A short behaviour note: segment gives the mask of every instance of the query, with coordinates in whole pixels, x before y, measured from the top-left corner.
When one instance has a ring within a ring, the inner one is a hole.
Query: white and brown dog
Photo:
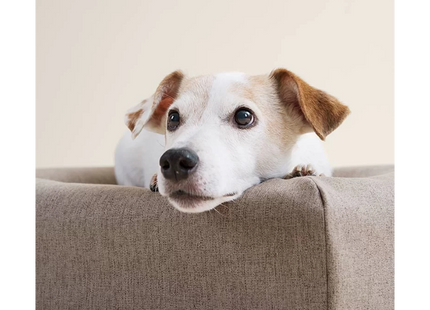
[[[130,131],[125,134],[117,147],[115,159],[115,172],[118,183],[122,185],[149,187],[167,197],[173,206],[182,212],[195,213],[212,209],[222,203],[236,199],[248,188],[270,178],[310,175],[331,175],[331,169],[323,150],[320,139],[324,140],[326,136],[339,126],[349,113],[349,109],[335,98],[322,91],[312,87],[288,70],[278,68],[269,75],[250,76],[240,73],[225,73],[189,78],[179,71],[171,73],[160,84],[153,95],[126,113],[125,121]]]

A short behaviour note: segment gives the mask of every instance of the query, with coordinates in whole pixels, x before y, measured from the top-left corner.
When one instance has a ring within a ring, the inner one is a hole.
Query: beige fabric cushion
[[[393,207],[392,173],[384,176],[361,178],[326,178],[306,177],[289,180],[269,180],[249,190],[239,200],[216,208],[220,213],[214,211],[198,214],[183,214],[171,207],[164,198],[143,188],[108,185],[114,183],[113,168],[84,168],[80,169],[45,169],[37,171],[36,253],[37,309],[328,309],[392,309],[393,231],[392,215]]]
[[[59,182],[76,183],[99,184],[117,184],[114,173],[114,167],[93,167],[91,168],[44,168],[36,170],[36,178],[59,181]]]
[[[338,178],[314,179],[320,191],[325,211],[327,252],[328,282],[328,291],[329,309],[394,309],[394,173],[366,178]]]

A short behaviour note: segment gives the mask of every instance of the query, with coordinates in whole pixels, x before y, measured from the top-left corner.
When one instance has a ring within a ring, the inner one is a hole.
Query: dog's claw
[[[152,192],[156,192],[160,191],[158,189],[157,177],[157,174],[153,174],[155,175],[151,178],[150,185],[150,189]]]
[[[317,176],[317,174],[314,168],[310,165],[297,165],[293,170],[293,171],[285,176],[284,179],[289,179],[297,177],[306,176]],[[322,174],[319,176],[323,176]]]

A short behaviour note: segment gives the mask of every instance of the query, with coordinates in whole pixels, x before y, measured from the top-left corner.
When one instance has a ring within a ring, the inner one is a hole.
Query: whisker
[[[229,207],[226,205],[222,203],[218,206],[220,206],[224,209],[220,209],[223,211],[219,211],[225,216],[227,215],[229,211]],[[226,211],[223,213],[221,212]]]
[[[213,210],[215,211],[222,216],[224,216],[224,214],[223,214],[216,209],[216,206]]]

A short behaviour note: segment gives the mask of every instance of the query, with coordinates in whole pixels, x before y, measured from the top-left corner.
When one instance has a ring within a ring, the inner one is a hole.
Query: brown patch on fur
[[[206,107],[209,102],[210,93],[212,88],[213,81],[215,79],[213,75],[207,75],[203,76],[199,76],[190,78],[184,78],[181,83],[178,93],[175,100],[184,95],[189,99],[186,106],[181,106],[179,111],[181,115],[182,120],[186,121],[188,117],[197,117],[201,116],[204,112]],[[165,126],[165,123],[161,123],[161,125]]]
[[[259,102],[258,98],[265,90],[265,86],[270,85],[267,80],[268,79],[263,77],[265,76],[260,75],[256,76],[247,76],[247,82],[233,82],[229,89],[229,92],[234,93],[242,97],[255,103]]]
[[[199,76],[191,78],[184,79],[181,84],[180,91],[181,95],[187,93],[191,95],[201,104],[208,104],[209,94],[213,83],[216,78],[212,75],[205,75],[203,76]]]
[[[164,120],[166,112],[170,106],[176,98],[178,94],[184,75],[181,71],[175,71],[165,77],[158,87],[154,95],[153,107],[155,108],[153,113],[148,121],[149,126],[157,128],[161,126]]]
[[[322,91],[312,87],[297,76],[291,72],[285,69],[277,69],[270,74],[270,78],[274,80],[279,97],[283,103],[292,108],[292,110],[302,117],[304,121],[308,123],[322,140],[340,125],[350,112],[349,108],[334,97]]]
[[[174,99],[175,98],[167,97],[163,99],[162,99],[153,113],[151,117],[152,121],[153,121],[153,125],[160,126],[163,119],[170,105],[173,103]]]
[[[301,122],[299,121],[286,109],[284,104],[280,101],[276,91],[273,86],[273,81],[266,75],[258,75],[248,77],[249,84],[244,86],[246,90],[241,92],[245,97],[255,103],[264,114],[264,117],[267,122],[267,135],[269,139],[278,145],[280,149],[288,149],[295,143]]]
[[[135,112],[134,112],[127,114],[128,120],[127,125],[131,132],[132,131],[133,131],[138,120],[144,112],[143,109],[140,109]]]
[[[297,136],[301,133],[299,131],[302,126],[302,121],[296,117],[294,113],[289,113],[289,110],[285,108],[285,104],[282,103],[279,98],[276,90],[273,86],[273,82],[268,75],[257,75],[253,76],[247,76],[247,83],[237,82],[232,85],[230,91],[235,93],[242,97],[243,97],[252,102],[257,106],[260,113],[259,117],[263,118],[266,124],[267,138],[279,147],[280,150],[286,150],[291,148],[297,140]]]
[[[182,72],[180,71],[175,71],[166,76],[161,82],[157,88],[157,89],[154,95],[154,105],[156,105],[162,100],[167,97],[176,98],[177,94],[178,94],[181,83],[184,76]]]

